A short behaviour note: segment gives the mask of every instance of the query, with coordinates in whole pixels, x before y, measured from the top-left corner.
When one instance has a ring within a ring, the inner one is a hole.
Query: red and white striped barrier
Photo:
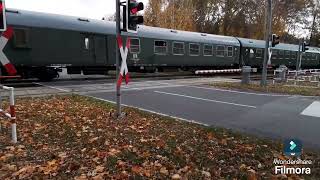
[[[124,78],[125,78],[126,85],[127,84],[128,84],[130,80],[129,73],[127,65],[127,56],[129,51],[130,45],[130,37],[127,38],[126,46],[127,47],[123,48],[123,42],[121,36],[118,36],[117,39],[118,45],[119,47],[122,60],[122,62],[120,70],[120,75],[117,84],[118,87],[120,87]]]
[[[8,59],[4,53],[3,50],[8,42],[11,38],[13,35],[13,29],[12,27],[8,27],[6,31],[2,33],[1,37],[0,38],[0,61],[7,71],[10,76],[16,75],[17,72],[14,66]]]
[[[197,75],[208,74],[212,74],[227,73],[238,73],[242,72],[242,69],[226,69],[222,70],[199,70],[194,73]]]
[[[0,89],[6,90],[9,91],[9,98],[10,102],[9,113],[2,109],[1,104],[2,98],[0,93],[0,114],[10,119],[11,123],[11,131],[12,141],[13,143],[17,143],[17,138],[16,121],[16,117],[15,104],[14,93],[14,89],[13,87],[1,86],[0,84]],[[0,131],[1,129],[1,123],[0,125]]]

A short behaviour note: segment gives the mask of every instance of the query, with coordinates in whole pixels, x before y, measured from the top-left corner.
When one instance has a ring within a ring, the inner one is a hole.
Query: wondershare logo
[[[311,166],[314,162],[311,160],[303,160],[301,159],[302,145],[301,141],[297,139],[289,139],[291,140],[286,140],[284,143],[284,154],[289,157],[285,159],[274,159],[275,171],[274,170],[275,175],[279,174],[290,175],[310,175],[311,173],[311,168],[307,166]]]
[[[300,140],[296,139],[292,139],[290,140],[286,140],[284,144],[284,154],[288,156],[300,156],[301,154],[302,148],[302,144]]]
[[[290,143],[291,147],[290,145],[290,150],[293,151],[297,146],[294,141],[291,141]]]

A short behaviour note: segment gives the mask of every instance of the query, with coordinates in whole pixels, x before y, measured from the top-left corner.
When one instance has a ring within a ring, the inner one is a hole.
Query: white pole
[[[17,143],[17,139],[16,120],[15,108],[14,93],[14,89],[12,86],[10,89],[10,109],[11,119],[11,123],[12,139],[13,143],[15,144]]]
[[[12,86],[10,89],[10,106],[14,106],[15,105],[14,96],[14,89]]]
[[[14,123],[11,125],[12,133],[12,141],[15,145],[17,142],[17,134],[16,127],[16,123]]]

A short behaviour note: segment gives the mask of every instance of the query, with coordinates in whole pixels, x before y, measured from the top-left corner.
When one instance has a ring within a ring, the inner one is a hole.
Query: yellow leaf
[[[100,165],[96,167],[95,170],[97,173],[102,173],[104,170],[106,168]]]
[[[133,166],[131,169],[132,172],[137,174],[141,174],[142,170],[143,169],[139,166]]]

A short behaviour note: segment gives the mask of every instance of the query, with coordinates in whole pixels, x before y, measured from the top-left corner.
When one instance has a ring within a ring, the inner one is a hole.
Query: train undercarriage
[[[24,79],[33,79],[35,78],[41,81],[50,81],[56,78],[58,78],[62,75],[77,75],[75,74],[84,75],[108,75],[108,72],[115,71],[115,66],[66,66],[68,67],[51,66],[33,67],[20,66],[16,67],[18,72],[18,76],[7,76],[5,69],[1,68],[0,75],[1,79],[17,78]],[[221,66],[222,67],[213,66],[205,66],[201,67],[183,66],[178,67],[176,66],[129,66],[129,72],[149,73],[166,72],[192,72],[194,73],[200,70],[228,70],[241,69],[241,66],[237,65],[227,67]],[[259,72],[261,69],[261,67],[251,67],[256,68]],[[290,69],[295,69],[295,67],[287,67]],[[273,70],[277,67],[272,67]]]

